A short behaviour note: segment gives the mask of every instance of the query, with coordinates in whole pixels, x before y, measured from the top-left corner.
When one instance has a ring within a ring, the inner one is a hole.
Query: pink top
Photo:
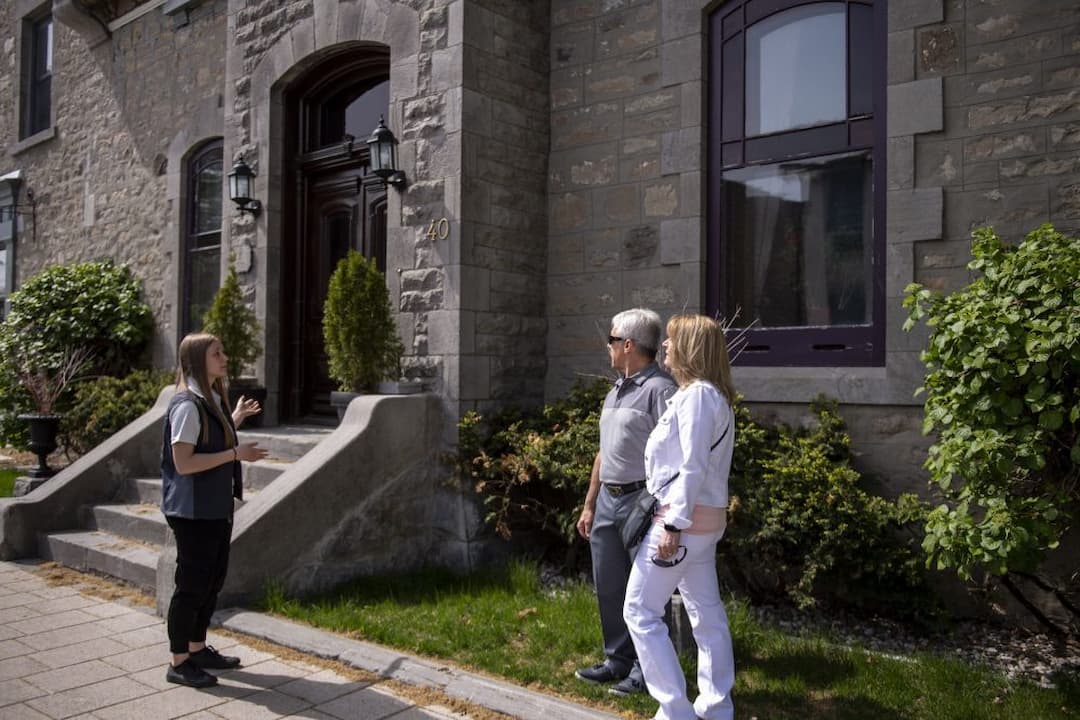
[[[721,531],[726,528],[726,508],[699,504],[693,507],[691,518],[691,525],[681,531],[690,534],[709,534]],[[654,523],[663,525],[665,514],[669,508],[666,504],[658,507],[654,517]]]

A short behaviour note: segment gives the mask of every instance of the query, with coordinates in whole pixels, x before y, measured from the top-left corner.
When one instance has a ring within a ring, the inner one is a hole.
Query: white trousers
[[[685,558],[673,567],[661,567],[652,562],[663,528],[656,524],[638,549],[629,580],[624,608],[624,617],[634,643],[649,693],[660,705],[654,720],[732,720],[734,713],[730,694],[734,681],[734,663],[731,637],[725,608],[720,597],[716,568],[715,548],[724,531],[706,535],[682,533],[679,542],[687,548]],[[685,679],[664,620],[665,606],[677,586],[687,611],[698,650],[697,675],[699,694],[693,704],[688,700]]]

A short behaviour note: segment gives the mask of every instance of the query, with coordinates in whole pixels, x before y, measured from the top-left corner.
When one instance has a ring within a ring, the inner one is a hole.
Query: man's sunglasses
[[[626,338],[610,335],[608,337],[608,343],[609,345],[616,342],[622,342],[626,340]]]
[[[666,568],[674,567],[680,563],[685,559],[687,553],[687,549],[685,545],[679,545],[676,555],[670,559],[661,559],[655,555],[650,559],[655,565]]]

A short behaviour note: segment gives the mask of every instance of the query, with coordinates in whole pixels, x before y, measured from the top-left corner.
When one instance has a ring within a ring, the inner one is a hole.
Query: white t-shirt
[[[169,418],[171,430],[171,445],[180,442],[196,445],[202,429],[198,409],[194,401],[186,401],[176,405],[171,412]],[[186,379],[187,388],[195,394],[205,399],[205,395],[198,386],[196,382],[190,379]],[[211,389],[212,401],[221,407],[221,399],[219,394]]]

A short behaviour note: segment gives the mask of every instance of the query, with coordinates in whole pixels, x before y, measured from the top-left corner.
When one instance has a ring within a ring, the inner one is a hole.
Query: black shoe
[[[641,678],[629,675],[607,690],[609,693],[621,697],[628,697],[635,694],[640,694],[646,692],[646,688]]]
[[[177,666],[170,665],[167,670],[166,679],[169,682],[195,688],[204,688],[218,685],[218,679],[192,663],[189,659]]]
[[[579,669],[575,672],[575,676],[580,679],[590,682],[597,683],[609,683],[621,680],[625,675],[616,671],[609,663],[602,663],[591,667]]]
[[[240,658],[233,656],[225,656],[221,654],[211,645],[207,645],[201,650],[190,654],[189,659],[193,664],[202,669],[207,670],[224,670],[233,669],[239,667],[241,663]]]

